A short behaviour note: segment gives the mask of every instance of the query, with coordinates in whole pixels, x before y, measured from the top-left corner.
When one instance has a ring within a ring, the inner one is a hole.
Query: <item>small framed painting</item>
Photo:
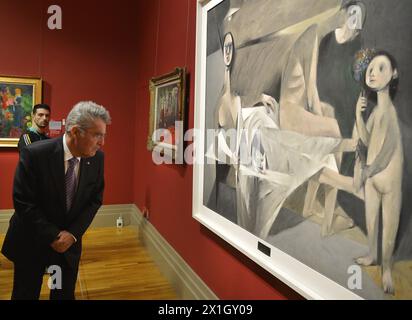
[[[35,104],[41,103],[42,87],[42,80],[38,78],[26,78],[18,77],[0,76],[0,147],[16,147],[19,139],[21,135],[27,128],[31,126],[31,117],[32,109]]]

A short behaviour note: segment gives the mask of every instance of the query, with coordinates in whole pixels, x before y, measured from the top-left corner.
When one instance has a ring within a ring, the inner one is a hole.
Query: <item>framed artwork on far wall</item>
[[[7,76],[0,76],[0,147],[16,147],[19,139],[21,135],[27,128],[31,126],[31,117],[32,109],[35,104],[41,103],[42,97],[42,80],[38,78],[31,78]]]
[[[177,68],[169,73],[154,77],[149,81],[150,101],[149,132],[147,142],[147,148],[151,151],[157,151],[162,155],[166,154],[170,156],[170,159],[175,159],[177,154],[180,154],[183,149],[183,137],[185,125],[185,119],[186,72],[186,68]]]

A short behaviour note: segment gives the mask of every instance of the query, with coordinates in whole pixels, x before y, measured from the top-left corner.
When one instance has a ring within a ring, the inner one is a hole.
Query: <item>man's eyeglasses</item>
[[[99,140],[104,140],[106,136],[106,134],[105,133],[101,133],[91,132],[86,129],[79,128],[81,131],[86,133],[92,136],[94,139]]]

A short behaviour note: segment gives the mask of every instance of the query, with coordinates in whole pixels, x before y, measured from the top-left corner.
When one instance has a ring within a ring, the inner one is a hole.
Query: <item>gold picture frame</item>
[[[17,147],[18,142],[21,135],[27,128],[31,126],[31,117],[32,109],[35,104],[41,103],[42,97],[42,80],[39,78],[19,77],[9,76],[0,76],[0,147]]]
[[[148,131],[147,147],[150,152],[156,149],[161,153],[169,152],[174,160],[176,155],[183,147],[183,131],[185,127],[186,81],[186,69],[178,67],[171,72],[160,76],[151,78],[149,82],[150,100],[149,133]]]

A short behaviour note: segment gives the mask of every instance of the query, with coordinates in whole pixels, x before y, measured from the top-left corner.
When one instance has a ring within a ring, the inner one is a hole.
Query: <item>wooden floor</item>
[[[178,299],[172,287],[160,272],[148,253],[138,240],[138,235],[134,227],[126,227],[121,229],[113,228],[101,228],[89,229],[83,238],[83,250],[76,290],[76,299],[80,300],[119,299],[158,299]],[[10,299],[13,273],[13,264],[0,254],[0,300]],[[48,275],[45,275],[40,300],[48,299],[49,291],[47,284]],[[0,234],[0,245],[5,237]]]

